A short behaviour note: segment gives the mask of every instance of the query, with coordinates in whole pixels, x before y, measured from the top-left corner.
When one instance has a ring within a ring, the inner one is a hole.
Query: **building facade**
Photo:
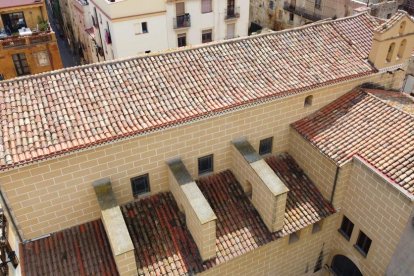
[[[129,0],[115,1],[98,0],[94,1],[60,0],[72,6],[72,19],[65,19],[74,26],[72,31],[75,40],[81,41],[82,49],[86,47],[85,62],[91,62],[121,58],[186,46],[194,45],[247,35],[249,16],[249,2],[245,0],[233,1],[220,0],[180,1],[155,1],[138,3]],[[82,35],[89,38],[91,47],[83,46],[89,43],[83,42]],[[78,18],[85,18],[79,22]],[[81,34],[82,29],[87,31]]]
[[[7,79],[20,76],[45,72],[62,68],[62,63],[54,32],[49,28],[47,12],[43,1],[33,1],[29,0],[20,2],[8,1],[3,1],[0,5],[0,13],[1,17],[0,24],[0,79]]]
[[[406,13],[400,12],[385,23],[365,13],[347,18],[317,23],[291,31],[277,32],[154,55],[90,65],[0,83],[5,98],[1,115],[3,140],[0,155],[0,181],[2,206],[7,220],[10,257],[15,253],[19,261],[9,265],[11,270],[29,274],[61,274],[69,271],[74,274],[148,275],[152,274],[251,275],[328,275],[332,272],[347,275],[377,275],[411,272],[411,263],[410,245],[403,241],[411,240],[414,192],[411,132],[414,121],[409,112],[413,107],[413,100],[399,92],[414,44],[414,22]]]
[[[281,30],[289,28],[301,26],[313,22],[329,18],[340,18],[364,12],[368,12],[373,16],[385,19],[389,19],[403,3],[402,1],[367,1],[361,1],[339,0],[291,0],[287,1],[275,0],[271,0],[266,2],[254,0],[250,2],[250,20],[256,29],[263,28],[269,28],[273,30]]]

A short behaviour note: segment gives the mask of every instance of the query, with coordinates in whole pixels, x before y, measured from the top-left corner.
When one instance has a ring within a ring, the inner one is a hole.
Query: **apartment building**
[[[333,272],[337,275],[413,275],[413,241],[414,191],[412,153],[414,149],[412,137],[414,100],[400,91],[414,46],[414,20],[404,12],[399,12],[386,22],[365,13],[341,19],[323,21],[295,29],[243,38],[151,55],[112,61],[0,82],[1,100],[0,195],[7,226],[2,238],[8,242],[9,269],[27,275],[95,274],[118,275],[328,275]]]
[[[256,30],[264,27],[276,30],[281,30],[289,28],[301,26],[313,22],[329,18],[340,18],[364,12],[368,12],[373,16],[385,19],[389,19],[403,3],[403,0],[393,1],[383,1],[375,0],[371,1],[361,0],[270,0],[263,4],[263,1],[255,0],[250,2],[250,19]]]
[[[107,0],[60,0],[65,5],[72,6],[72,19],[66,19],[73,27],[73,34],[75,41],[83,41],[79,43],[87,52],[85,60],[91,62],[121,58],[142,54],[163,51],[168,49],[199,44],[242,36],[247,36],[249,17],[249,2],[245,0],[235,0],[163,1],[138,2],[132,0],[111,1]],[[86,30],[84,36],[89,38],[91,47],[83,46],[88,44],[81,37],[81,30]],[[77,10],[82,12],[78,15]],[[78,18],[84,19],[79,22]]]
[[[0,2],[0,68],[0,80],[12,78],[18,76],[41,73],[62,68],[62,63],[54,32],[51,29],[48,23],[48,17],[44,1],[42,0],[22,0],[18,1],[6,0]]]

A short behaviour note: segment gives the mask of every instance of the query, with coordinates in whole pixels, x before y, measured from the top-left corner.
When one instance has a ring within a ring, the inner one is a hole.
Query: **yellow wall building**
[[[414,22],[406,13],[401,12],[385,23],[365,14],[332,21],[326,21],[287,31],[261,35],[161,54],[91,65],[2,82],[0,88],[3,98],[1,115],[0,174],[1,200],[9,224],[8,239],[12,250],[17,252],[20,263],[15,269],[27,274],[58,275],[69,272],[75,274],[166,275],[170,274],[235,275],[328,275],[333,272],[339,275],[378,275],[397,272],[394,263],[402,263],[398,271],[411,274],[410,260],[401,261],[400,251],[411,250],[403,240],[409,239],[414,206],[413,163],[410,158],[414,145],[408,138],[414,122],[407,110],[413,109],[414,101],[397,91],[401,88],[414,41]],[[46,253],[53,261],[46,266],[40,263]]]
[[[62,63],[56,39],[54,32],[50,28],[48,22],[48,17],[44,1],[26,1],[3,1],[0,4],[0,14],[1,18],[0,23],[0,78],[7,79],[20,76],[45,72],[62,68]]]

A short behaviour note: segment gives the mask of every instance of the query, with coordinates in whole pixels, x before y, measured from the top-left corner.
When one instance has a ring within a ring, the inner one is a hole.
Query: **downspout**
[[[21,236],[16,224],[12,215],[9,207],[4,197],[2,190],[0,188],[0,195],[1,199],[4,204],[4,206],[8,214],[14,228],[15,229],[20,242],[23,243],[23,241],[22,236]]]
[[[339,165],[338,167],[337,165],[336,170],[333,186],[333,189],[331,194],[330,203],[332,204],[336,188],[338,177],[340,169]]]

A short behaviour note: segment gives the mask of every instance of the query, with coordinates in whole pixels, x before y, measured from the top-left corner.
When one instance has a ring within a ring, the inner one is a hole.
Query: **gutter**
[[[332,204],[335,192],[338,179],[339,171],[340,171],[340,167],[338,166],[337,165],[336,170],[333,186],[333,189],[331,194],[330,203]]]

